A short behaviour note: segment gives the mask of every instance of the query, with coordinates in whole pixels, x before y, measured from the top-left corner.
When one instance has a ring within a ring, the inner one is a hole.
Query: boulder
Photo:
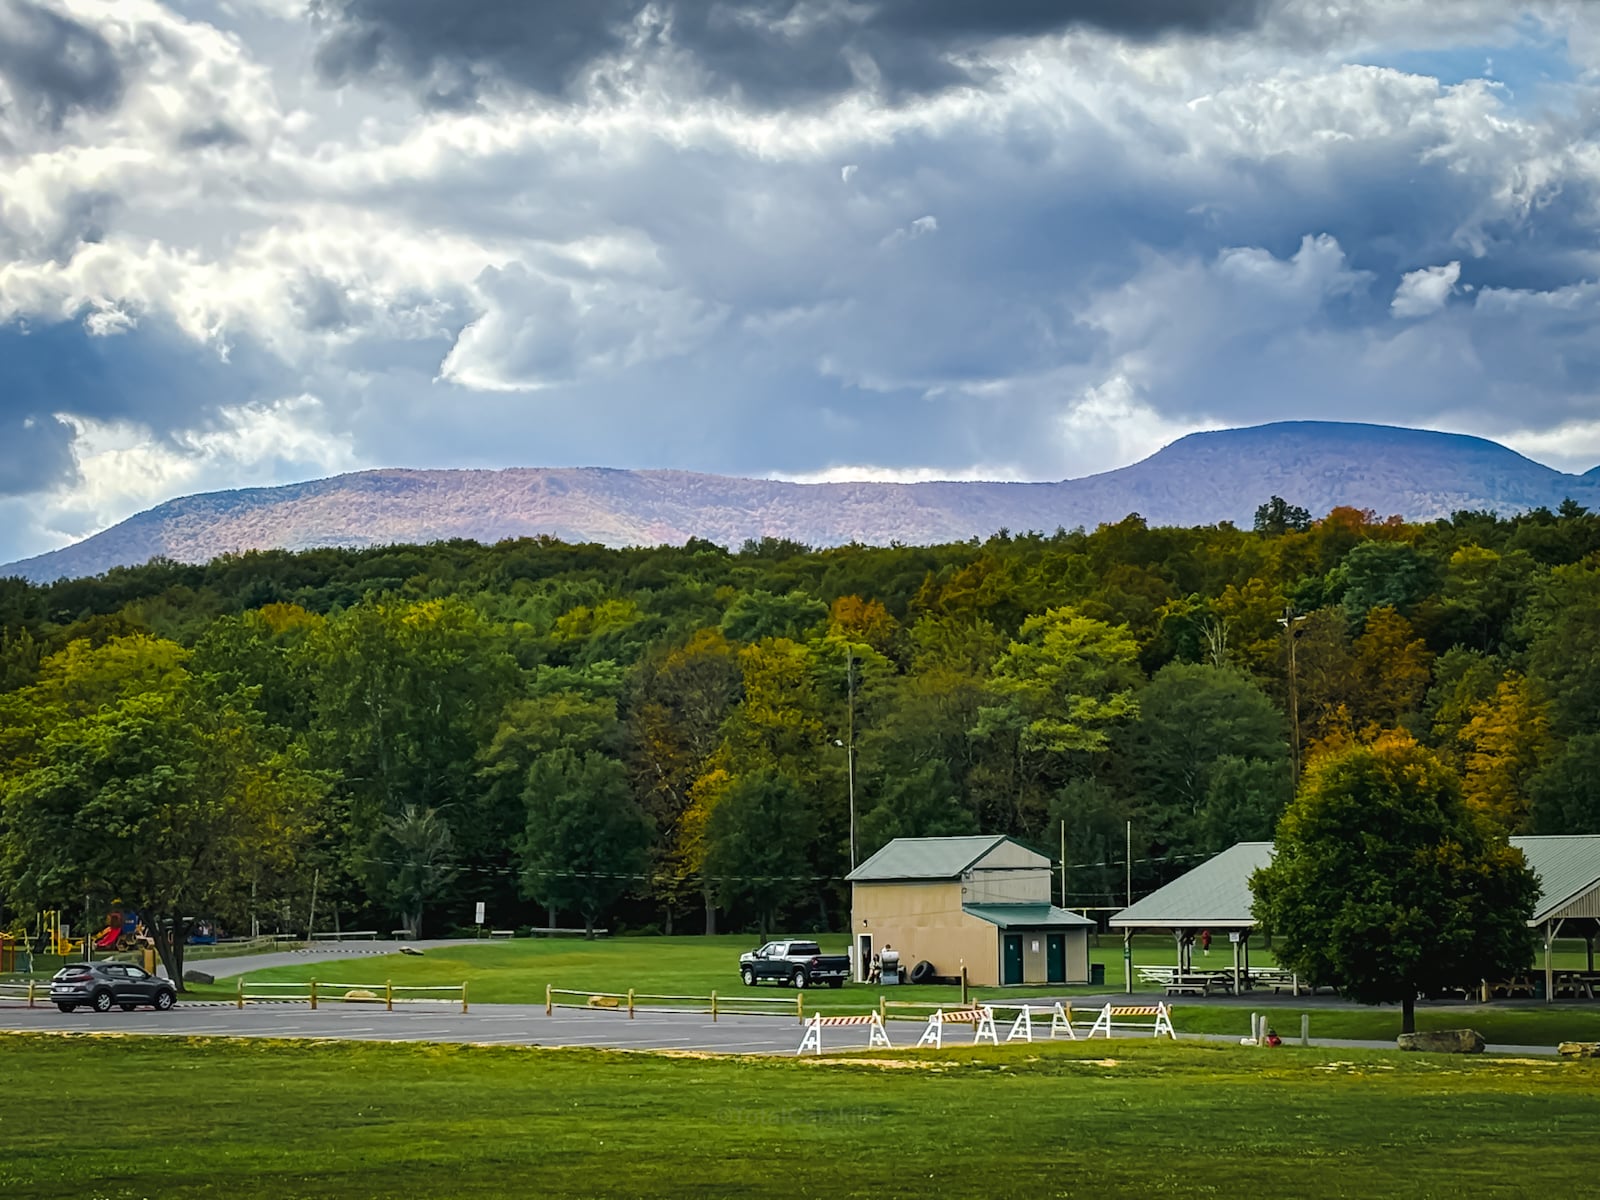
[[[1558,1047],[1558,1054],[1563,1057],[1582,1058],[1595,1058],[1600,1057],[1600,1043],[1592,1042],[1561,1042]]]
[[[206,985],[215,984],[215,978],[211,974],[197,970],[186,970],[183,975],[184,982]]]
[[[1483,1038],[1477,1031],[1470,1029],[1456,1029],[1400,1034],[1396,1043],[1401,1050],[1447,1053],[1482,1053],[1487,1045]]]

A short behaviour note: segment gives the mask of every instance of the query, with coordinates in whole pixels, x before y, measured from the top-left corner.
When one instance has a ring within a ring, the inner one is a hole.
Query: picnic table
[[[1592,972],[1579,970],[1555,971],[1553,977],[1553,988],[1554,996],[1567,996],[1571,998],[1586,998],[1592,1000],[1596,998],[1595,989],[1600,983],[1600,972]]]

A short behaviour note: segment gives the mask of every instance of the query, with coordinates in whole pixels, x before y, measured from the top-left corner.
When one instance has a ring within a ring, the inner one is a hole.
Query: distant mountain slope
[[[1424,520],[1471,508],[1510,513],[1571,498],[1600,508],[1600,475],[1566,475],[1481,438],[1372,425],[1292,422],[1190,435],[1132,466],[1058,483],[799,484],[668,471],[603,469],[373,470],[286,486],[204,494],[170,501],[67,548],[0,568],[37,581],[92,574],[161,556],[192,562],[243,549],[347,546],[469,538],[485,542],[538,534],[611,545],[680,543],[693,536],[732,545],[770,535],[816,545],[852,541],[926,543],[985,536],[999,529],[1047,531],[1116,521],[1135,511],[1158,525],[1248,524],[1257,505],[1276,494],[1319,515],[1341,504]]]

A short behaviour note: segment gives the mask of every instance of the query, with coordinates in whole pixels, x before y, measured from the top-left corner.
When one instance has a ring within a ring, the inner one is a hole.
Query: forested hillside
[[[845,909],[849,848],[848,751],[856,752],[857,859],[898,835],[1005,832],[1056,857],[1065,827],[1068,902],[1098,907],[1123,901],[1125,822],[1132,821],[1136,894],[1236,839],[1268,837],[1303,765],[1323,749],[1401,727],[1458,771],[1471,803],[1511,831],[1597,831],[1600,816],[1600,518],[1575,504],[1507,519],[1474,512],[1419,526],[1339,508],[1319,521],[1277,501],[1262,506],[1255,527],[1149,528],[1137,517],[1094,530],[933,546],[808,548],[784,542],[616,550],[544,540],[239,555],[196,567],[165,562],[48,586],[0,581],[0,881],[10,922],[50,905],[76,915],[121,898],[151,913],[305,929],[316,890],[317,926],[441,928],[470,921],[473,900],[487,901],[491,925],[595,923],[694,931],[707,927],[839,928]]]

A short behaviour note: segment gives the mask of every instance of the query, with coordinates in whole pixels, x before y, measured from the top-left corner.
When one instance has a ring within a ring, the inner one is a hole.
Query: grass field
[[[1600,1063],[1490,1060],[1129,1042],[950,1051],[914,1056],[897,1070],[871,1060],[738,1060],[454,1046],[266,1042],[0,1035],[7,1080],[0,1112],[0,1193],[42,1200],[58,1197],[269,1198],[743,1196],[772,1187],[790,1196],[1107,1197],[1141,1195],[1504,1197],[1587,1191],[1600,1165],[1592,1128]]]
[[[473,1003],[543,1003],[546,983],[578,990],[693,995],[782,997],[794,992],[774,987],[743,988],[733,970],[739,953],[753,944],[751,938],[734,937],[622,938],[586,942],[575,940],[515,940],[431,949],[424,958],[395,955],[301,964],[249,973],[249,979],[369,984],[468,983]],[[1458,1006],[1419,1009],[1419,1028],[1452,1028],[1470,1024],[1495,1043],[1552,1046],[1562,1040],[1600,1040],[1600,1004],[1533,1005],[1526,1003],[1478,1008]],[[1337,1009],[1299,1004],[1290,996],[1268,994],[1257,1002],[1281,1024],[1280,1034],[1298,1036],[1300,1011],[1310,1011],[1314,1037],[1391,1040],[1401,1027],[1398,1009]],[[1186,1004],[1174,1010],[1181,1031],[1245,1035],[1249,1014],[1235,1005]],[[860,1012],[874,1005],[884,988],[849,985],[842,990],[814,989],[805,994],[807,1010]],[[1002,1000],[1081,993],[1090,989],[1054,987],[973,990],[976,997]],[[958,993],[949,987],[904,987],[890,990],[893,1000],[950,1002]],[[1122,986],[1119,942],[1092,951],[1093,959],[1106,962],[1108,989]],[[1173,960],[1170,940],[1137,946],[1135,963],[1152,964]],[[233,996],[236,985],[227,980],[212,988],[194,988],[196,998]],[[1271,965],[1270,955],[1258,952],[1251,957],[1255,965]],[[824,949],[836,953],[840,946],[824,941]]]
[[[359,982],[375,981],[457,983],[470,979],[473,999],[488,1002],[543,1002],[545,985],[602,991],[644,991],[665,994],[776,995],[783,991],[770,984],[747,990],[737,978],[739,953],[756,948],[757,939],[740,935],[612,938],[590,942],[574,939],[520,939],[432,949],[422,958],[394,956],[314,963],[251,973],[251,978],[279,981],[344,978]],[[1027,988],[973,989],[974,996],[1016,998],[1122,989],[1124,976],[1120,940],[1092,950],[1091,959],[1106,965],[1104,988],[1054,985]],[[1161,938],[1137,946],[1135,965],[1171,965],[1176,961],[1171,939]],[[959,994],[956,988],[903,986],[894,993],[900,999],[942,1001]],[[808,998],[808,1004],[837,1007],[848,992],[856,993],[845,1004],[859,1009],[863,987],[838,992],[818,988]],[[847,948],[843,937],[823,938],[819,941],[825,953],[844,954]],[[1221,967],[1231,962],[1228,952],[1216,947],[1207,963]],[[1269,951],[1251,955],[1255,966],[1276,966]]]

